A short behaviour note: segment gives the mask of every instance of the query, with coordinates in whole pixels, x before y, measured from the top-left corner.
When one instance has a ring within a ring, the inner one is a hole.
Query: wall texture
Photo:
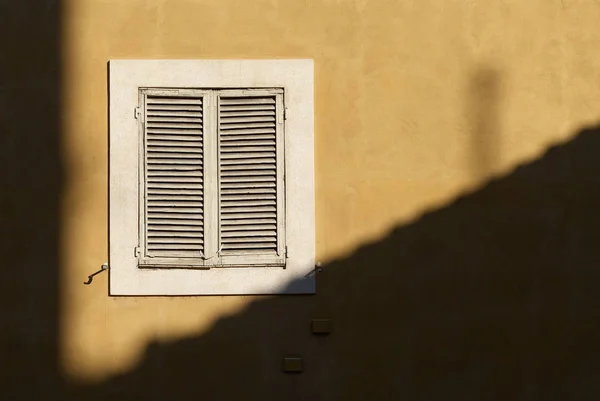
[[[76,387],[78,398],[123,394],[134,399],[195,398],[201,394],[213,399],[339,399],[396,398],[438,400],[597,399],[600,393],[598,297],[587,284],[598,278],[594,240],[598,191],[594,175],[598,128],[579,131],[597,121],[600,109],[600,3],[593,0],[464,1],[456,0],[316,0],[312,1],[156,0],[65,0],[60,9],[60,78],[60,112],[57,162],[62,166],[61,185],[54,188],[58,212],[53,210],[58,272],[47,284],[56,286],[56,370]],[[318,295],[309,297],[108,298],[106,274],[98,276],[91,287],[81,283],[107,259],[107,60],[115,58],[311,58],[315,59],[317,256],[325,266],[317,278]],[[307,372],[293,377],[280,373],[281,358],[288,353],[304,356]],[[331,317],[335,323],[334,334],[325,338],[313,338],[308,329],[311,317]]]

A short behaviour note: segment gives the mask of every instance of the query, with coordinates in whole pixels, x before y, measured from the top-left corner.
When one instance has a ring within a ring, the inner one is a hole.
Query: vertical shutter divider
[[[218,202],[218,158],[217,154],[218,142],[217,131],[218,127],[217,116],[217,95],[214,90],[205,96],[206,101],[205,140],[204,156],[205,160],[204,168],[205,176],[205,229],[206,237],[205,249],[206,265],[219,265],[219,256],[217,253],[219,249]]]

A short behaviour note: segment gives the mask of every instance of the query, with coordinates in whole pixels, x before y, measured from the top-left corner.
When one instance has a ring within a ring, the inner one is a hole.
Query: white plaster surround
[[[314,158],[314,101],[313,96],[314,74],[313,60],[305,59],[288,60],[111,60],[109,64],[109,229],[109,294],[115,296],[144,296],[161,295],[170,296],[209,295],[315,293],[315,281],[313,271],[315,264]],[[138,124],[133,112],[138,103],[138,93],[140,87],[165,88],[283,88],[286,108],[285,137],[286,242],[288,249],[286,268],[263,268],[259,267],[198,269],[139,269],[134,251],[138,245],[139,163]]]

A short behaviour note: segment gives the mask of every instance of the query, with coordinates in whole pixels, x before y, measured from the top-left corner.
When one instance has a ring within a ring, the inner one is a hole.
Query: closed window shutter
[[[204,252],[204,231],[203,148],[203,97],[190,95],[186,96],[163,94],[152,95],[148,93],[145,97],[144,136],[144,160],[145,194],[143,201],[145,215],[143,231],[145,235],[145,252],[148,257],[198,258]]]
[[[219,214],[220,244],[223,255],[232,254],[259,254],[276,255],[281,253],[283,206],[282,198],[283,184],[283,162],[277,158],[282,154],[281,132],[282,126],[279,116],[282,112],[282,101],[278,95],[241,95],[237,93],[232,95],[220,94],[218,105],[219,181]]]

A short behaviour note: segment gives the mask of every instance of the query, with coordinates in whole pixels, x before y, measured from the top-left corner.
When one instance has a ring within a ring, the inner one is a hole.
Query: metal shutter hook
[[[86,285],[88,285],[92,283],[93,279],[94,276],[104,271],[104,270],[108,270],[109,266],[108,267],[108,263],[104,263],[103,265],[102,263],[101,269],[88,276],[88,280],[83,283]]]

